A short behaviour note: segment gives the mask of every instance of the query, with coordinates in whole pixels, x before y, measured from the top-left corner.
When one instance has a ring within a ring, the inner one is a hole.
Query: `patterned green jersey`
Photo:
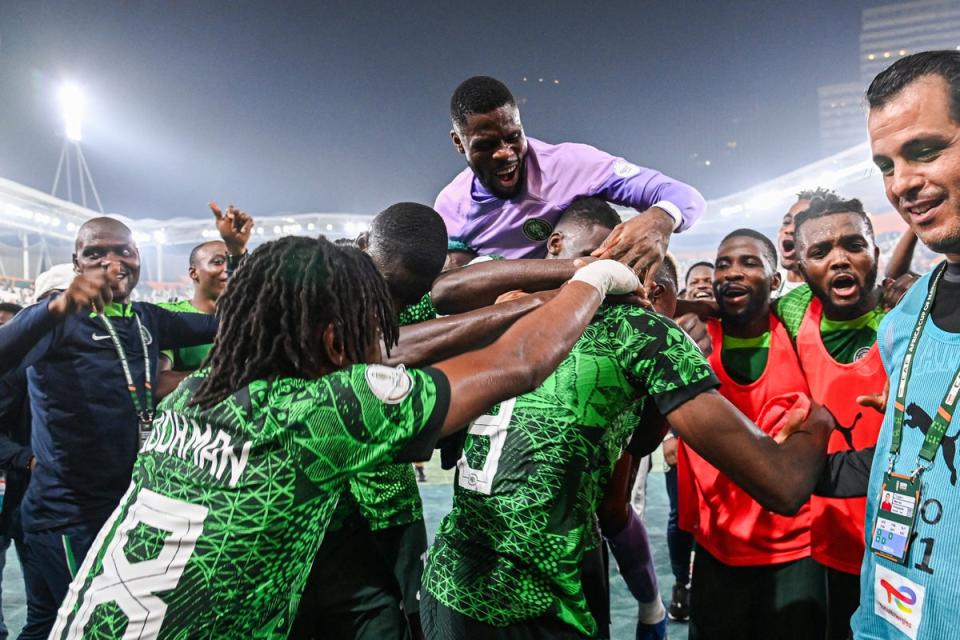
[[[437,600],[471,618],[499,627],[550,614],[568,623],[584,634],[593,635],[598,628],[587,608],[581,586],[580,564],[608,468],[612,440],[619,449],[635,426],[644,397],[649,397],[664,414],[718,382],[701,352],[672,321],[634,306],[603,306],[569,354],[550,377],[535,391],[502,403],[470,426],[458,468],[452,512],[441,523],[427,562],[423,585]]]
[[[877,328],[886,313],[881,303],[862,316],[848,321],[830,321],[824,313],[821,317],[820,333],[825,348],[836,361],[845,364],[852,363],[862,356],[876,341]],[[802,284],[777,301],[775,312],[782,321],[791,337],[795,340],[802,322],[813,296],[811,289],[807,284]]]
[[[212,347],[211,343],[161,352],[171,361],[173,371],[193,371],[199,368],[203,360]],[[199,310],[187,299],[174,302],[159,303],[158,306],[171,311],[181,313],[204,313]]]
[[[407,463],[387,463],[371,471],[361,473],[350,479],[350,490],[361,513],[374,531],[402,525],[424,519],[422,501],[413,466]],[[427,321],[438,317],[429,292],[416,304],[405,307],[400,314],[400,326]]]
[[[257,381],[207,410],[188,404],[204,372],[191,376],[160,404],[160,413],[134,467],[132,484],[92,546],[60,609],[51,638],[225,639],[240,638],[286,638],[300,594],[332,511],[349,477],[394,456],[428,451],[439,432],[449,399],[449,387],[442,373],[429,369],[407,371],[379,365],[357,365],[314,380],[281,378],[272,382]]]

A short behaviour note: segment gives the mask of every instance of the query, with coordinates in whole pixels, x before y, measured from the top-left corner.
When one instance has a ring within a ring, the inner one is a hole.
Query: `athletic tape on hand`
[[[597,289],[601,296],[612,295],[622,295],[636,292],[640,287],[640,281],[636,274],[628,267],[623,264],[613,260],[598,260],[578,269],[571,280],[587,283]]]

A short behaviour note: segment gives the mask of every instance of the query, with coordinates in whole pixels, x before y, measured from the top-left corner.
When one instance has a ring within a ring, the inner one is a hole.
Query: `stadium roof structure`
[[[795,201],[799,192],[820,187],[835,190],[844,197],[860,199],[867,211],[873,214],[888,213],[891,207],[885,196],[881,174],[872,161],[869,144],[863,143],[855,146],[772,179],[761,182],[747,189],[708,201],[705,213],[692,230],[676,235],[671,241],[672,250],[691,250],[709,246],[712,250],[721,236],[737,228],[746,227],[769,231],[778,227],[784,214]],[[632,217],[636,212],[621,208],[621,215],[625,218]]]
[[[748,226],[763,230],[778,226],[782,216],[799,191],[819,187],[833,188],[846,196],[859,198],[870,212],[890,211],[890,207],[884,196],[881,176],[872,162],[868,145],[864,143],[742,191],[708,201],[706,213],[693,229],[676,237],[673,242],[685,247],[715,242],[718,236],[738,227]],[[102,214],[18,183],[0,177],[0,232],[25,232],[72,242],[77,227],[84,221]],[[324,234],[333,238],[354,236],[366,229],[371,216],[362,214],[339,213],[282,213],[270,215],[256,215],[255,242],[292,234]],[[123,220],[135,230],[135,237],[141,246],[193,245],[203,238],[214,238],[217,234],[210,218],[132,219],[126,216],[110,214]],[[627,219],[637,213],[633,210],[620,208],[622,216]]]

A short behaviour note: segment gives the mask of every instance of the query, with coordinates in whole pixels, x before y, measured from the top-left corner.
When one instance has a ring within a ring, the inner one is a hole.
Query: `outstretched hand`
[[[673,231],[674,221],[670,215],[656,206],[639,214],[626,222],[616,226],[600,246],[591,255],[602,259],[613,259],[623,263],[632,268],[642,280],[644,289],[648,291],[653,287],[657,270],[664,260],[669,244],[670,237]]]
[[[48,303],[48,310],[57,317],[62,319],[68,315],[83,310],[92,310],[99,313],[114,300],[109,283],[119,278],[120,266],[118,262],[109,262],[105,269],[89,269],[76,276],[66,290]]]
[[[857,403],[864,407],[871,408],[885,415],[889,393],[890,385],[888,377],[885,383],[884,389],[882,393],[878,393],[862,395],[856,398]]]
[[[253,217],[230,204],[225,214],[215,202],[210,202],[208,205],[215,218],[217,228],[227,248],[229,254],[237,256],[242,255],[246,250],[246,246],[251,236],[254,225]]]
[[[689,336],[701,351],[707,357],[712,353],[713,347],[712,340],[707,329],[706,324],[699,316],[694,313],[686,313],[676,318],[675,321],[680,328]]]
[[[791,411],[783,428],[773,438],[780,445],[794,434],[802,432],[812,433],[821,430],[832,430],[836,425],[835,417],[827,408],[820,404],[813,402],[808,413],[803,409],[796,409]]]

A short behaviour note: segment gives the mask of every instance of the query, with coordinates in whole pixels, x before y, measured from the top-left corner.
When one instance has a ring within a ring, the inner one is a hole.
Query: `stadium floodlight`
[[[65,127],[65,135],[68,140],[77,143],[81,142],[82,136],[82,124],[85,108],[85,97],[77,85],[73,83],[65,83],[59,89],[59,99]]]

